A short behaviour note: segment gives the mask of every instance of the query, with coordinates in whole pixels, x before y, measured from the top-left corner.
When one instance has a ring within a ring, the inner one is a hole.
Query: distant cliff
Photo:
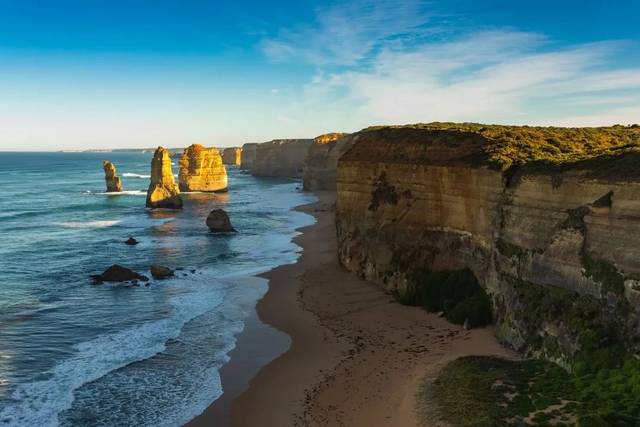
[[[331,133],[316,137],[309,149],[306,156],[303,171],[303,188],[310,191],[317,190],[335,190],[336,186],[336,175],[338,159],[353,145],[358,136],[349,137],[348,134],[340,133]]]
[[[214,148],[207,148],[198,144],[194,144],[185,149],[180,159],[179,180],[179,190],[184,192],[195,191],[214,192],[227,190],[227,174],[221,157],[218,150]]]
[[[578,129],[488,126],[468,124],[432,124],[401,127],[370,128],[350,137],[356,142],[340,159],[338,164],[336,222],[341,263],[361,276],[377,282],[401,297],[429,285],[424,278],[439,277],[428,272],[470,270],[490,296],[499,337],[521,351],[565,363],[583,352],[622,347],[638,350],[640,313],[640,129],[625,127]]]
[[[279,177],[301,178],[305,159],[309,148],[313,142],[313,139],[282,139],[258,144],[256,147],[256,155],[251,170],[252,175],[260,176]]]
[[[225,165],[235,165],[239,166],[241,163],[241,158],[242,148],[236,147],[232,147],[230,148],[224,148],[222,151],[222,160]]]
[[[255,160],[257,143],[245,143],[242,147],[240,168],[244,170],[250,170],[252,167]]]

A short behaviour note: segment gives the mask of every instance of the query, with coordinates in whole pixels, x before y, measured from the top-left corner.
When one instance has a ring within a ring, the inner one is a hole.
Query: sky
[[[0,0],[0,151],[148,147],[158,146],[181,147],[195,142],[215,146],[230,146],[279,138],[311,137],[332,131],[355,131],[371,125],[445,121],[571,126],[591,126],[640,123],[640,1],[632,0],[439,0],[272,1],[150,0]]]

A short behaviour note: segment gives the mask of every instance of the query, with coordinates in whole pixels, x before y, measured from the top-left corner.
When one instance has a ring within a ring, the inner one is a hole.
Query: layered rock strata
[[[171,166],[171,161],[169,151],[162,147],[158,147],[155,152],[151,164],[151,171],[150,184],[147,193],[146,206],[150,208],[182,209],[182,201],[179,189],[175,182]]]
[[[242,148],[236,147],[227,148],[223,149],[222,154],[222,160],[225,165],[233,165],[238,166],[241,164],[241,160]]]
[[[440,124],[405,127],[372,128],[359,133],[353,146],[338,160],[336,221],[340,261],[345,267],[399,295],[421,286],[424,271],[458,270],[469,268],[491,297],[498,336],[520,351],[568,364],[586,352],[623,347],[637,352],[640,334],[640,128],[567,129]]]
[[[301,178],[305,159],[309,148],[313,143],[313,139],[281,139],[259,144],[256,147],[256,152],[254,162],[251,168],[251,174],[257,176],[278,177]]]
[[[256,149],[257,143],[247,143],[242,146],[241,159],[240,168],[244,170],[250,170],[252,167],[255,159],[256,153]]]
[[[112,162],[104,160],[103,163],[103,167],[105,175],[106,189],[107,192],[123,192],[123,187],[121,178],[117,175],[115,166]]]
[[[331,133],[316,137],[308,150],[305,160],[303,171],[303,189],[308,191],[321,190],[336,190],[336,175],[338,159],[350,148],[357,139],[357,135],[351,137],[343,133]]]
[[[179,185],[180,191],[187,192],[193,191],[214,192],[226,191],[228,184],[227,173],[219,152],[216,148],[207,148],[198,144],[194,144],[185,149],[180,159],[179,180]]]

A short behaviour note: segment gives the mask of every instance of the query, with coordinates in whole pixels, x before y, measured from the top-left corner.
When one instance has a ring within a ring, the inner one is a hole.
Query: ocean
[[[296,206],[314,201],[314,197],[300,191],[300,181],[254,177],[233,167],[228,168],[229,192],[222,194],[195,193],[183,194],[184,209],[179,212],[146,210],[145,197],[149,181],[151,153],[116,153],[0,153],[0,207],[0,425],[81,426],[178,426],[195,417],[222,393],[219,372],[258,299],[267,291],[266,281],[254,276],[279,265],[295,262],[300,250],[291,240],[299,227],[314,223],[311,216],[291,210]],[[137,287],[109,284],[93,285],[89,277],[117,263],[149,276],[149,265],[157,264],[179,269],[175,278]],[[226,209],[238,234],[211,235],[204,222],[208,212],[216,207]],[[106,194],[101,160],[113,161],[124,183],[125,193]],[[141,243],[130,247],[123,243],[130,235]]]

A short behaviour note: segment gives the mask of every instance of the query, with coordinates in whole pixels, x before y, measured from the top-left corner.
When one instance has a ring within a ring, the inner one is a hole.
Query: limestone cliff
[[[185,149],[180,159],[179,180],[179,185],[180,191],[187,192],[191,191],[218,192],[227,190],[227,174],[221,157],[218,150],[214,148],[207,148],[198,144],[194,144]]]
[[[242,148],[236,147],[232,147],[230,148],[224,148],[222,152],[222,160],[225,165],[234,165],[239,166],[241,163],[241,158]]]
[[[358,133],[354,144],[339,160],[337,179],[337,206],[336,219],[340,262],[346,267],[400,295],[422,285],[420,272],[470,269],[491,297],[499,337],[519,350],[567,364],[581,352],[619,346],[637,350],[640,336],[640,131],[637,127],[570,129],[441,124],[372,128]]]
[[[313,139],[281,139],[263,143],[257,145],[255,159],[251,169],[252,175],[260,176],[279,177],[301,178],[305,159],[309,148],[313,142]]]
[[[350,148],[357,139],[357,135],[350,137],[346,134],[342,133],[331,133],[316,137],[308,150],[303,169],[303,189],[308,191],[319,190],[335,190],[336,186],[336,175],[338,159]]]
[[[242,147],[240,168],[244,170],[250,170],[252,167],[255,159],[256,153],[256,149],[257,143],[245,143]]]
[[[150,183],[147,194],[146,206],[150,208],[157,208],[182,209],[182,201],[178,187],[175,183],[171,165],[171,161],[169,151],[162,147],[158,147],[155,152],[151,164],[151,174]]]
[[[103,163],[103,167],[105,175],[106,189],[107,192],[123,192],[123,187],[121,178],[117,176],[116,169],[115,165],[112,162],[104,160]]]

